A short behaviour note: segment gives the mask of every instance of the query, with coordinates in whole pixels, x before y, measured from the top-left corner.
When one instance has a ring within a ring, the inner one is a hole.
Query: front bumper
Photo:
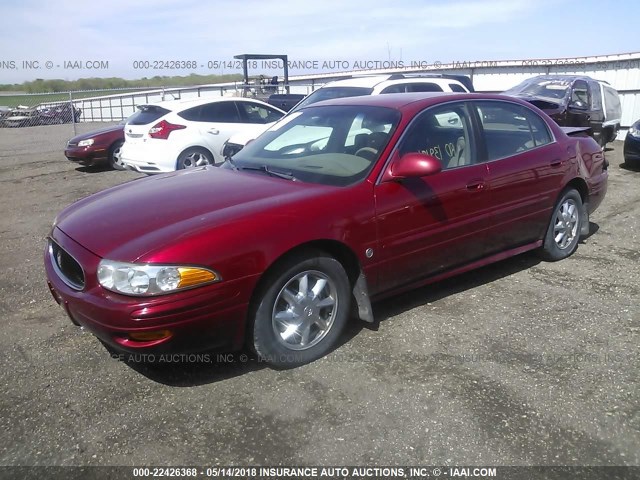
[[[93,146],[81,147],[67,147],[64,152],[66,158],[70,161],[84,165],[91,166],[106,163],[108,163],[108,147],[97,147]]]
[[[133,353],[188,353],[209,350],[237,350],[244,344],[244,332],[249,298],[258,276],[245,277],[234,281],[227,281],[173,294],[154,297],[132,297],[111,292],[98,285],[96,273],[100,258],[74,241],[55,227],[49,242],[53,240],[81,265],[86,283],[82,289],[74,288],[64,281],[47,247],[44,260],[49,289],[57,303],[61,305],[74,324],[84,327],[115,350]],[[132,338],[131,334],[147,333],[167,330],[171,335],[158,340],[142,341]]]

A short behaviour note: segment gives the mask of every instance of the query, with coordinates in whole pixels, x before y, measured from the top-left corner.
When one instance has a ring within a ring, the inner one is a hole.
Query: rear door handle
[[[214,128],[207,130],[208,133],[216,135],[219,134],[219,130]]]
[[[467,190],[475,192],[481,191],[485,188],[485,184],[483,180],[471,180],[466,186]]]
[[[550,162],[550,166],[555,167],[561,166],[563,162],[562,159],[555,159]]]

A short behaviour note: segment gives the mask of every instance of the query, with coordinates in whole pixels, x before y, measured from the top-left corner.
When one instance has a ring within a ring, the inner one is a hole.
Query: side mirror
[[[398,160],[391,165],[391,178],[395,180],[401,180],[407,178],[411,178],[422,177],[437,174],[442,170],[442,166],[439,160],[433,156],[416,152],[409,152],[404,155]]]

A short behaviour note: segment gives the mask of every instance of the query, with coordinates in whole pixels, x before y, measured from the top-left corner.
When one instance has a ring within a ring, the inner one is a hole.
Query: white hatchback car
[[[125,126],[125,142],[121,151],[121,161],[128,168],[147,174],[170,172],[181,169],[210,164],[218,164],[223,162],[222,147],[231,135],[240,132],[257,135],[283,116],[285,112],[267,103],[251,99],[227,97],[209,97],[190,100],[174,100],[138,106],[138,111],[129,118]]]
[[[474,91],[472,82],[468,77],[461,75],[433,74],[420,75],[404,74],[391,74],[387,75],[367,75],[330,82],[313,91],[287,113],[290,114],[305,106],[325,100],[348,97],[394,93],[436,92],[451,92],[468,93]],[[232,156],[239,151],[249,142],[269,128],[265,127],[260,130],[239,132],[230,137],[223,148],[224,158]]]

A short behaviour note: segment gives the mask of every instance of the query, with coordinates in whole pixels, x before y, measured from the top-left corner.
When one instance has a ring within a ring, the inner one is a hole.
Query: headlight
[[[81,147],[89,146],[93,145],[94,141],[94,139],[88,139],[86,140],[82,140],[78,142],[78,146]]]
[[[242,150],[244,146],[239,144],[231,143],[227,141],[223,145],[222,154],[225,159],[232,157],[241,150]]]
[[[639,126],[633,125],[629,130],[629,135],[633,136],[634,137],[640,138],[640,129],[637,127]]]
[[[212,283],[220,280],[219,274],[203,267],[135,264],[118,262],[107,260],[102,260],[99,265],[97,274],[100,285],[109,290],[116,292],[130,295],[145,296],[161,295]]]

